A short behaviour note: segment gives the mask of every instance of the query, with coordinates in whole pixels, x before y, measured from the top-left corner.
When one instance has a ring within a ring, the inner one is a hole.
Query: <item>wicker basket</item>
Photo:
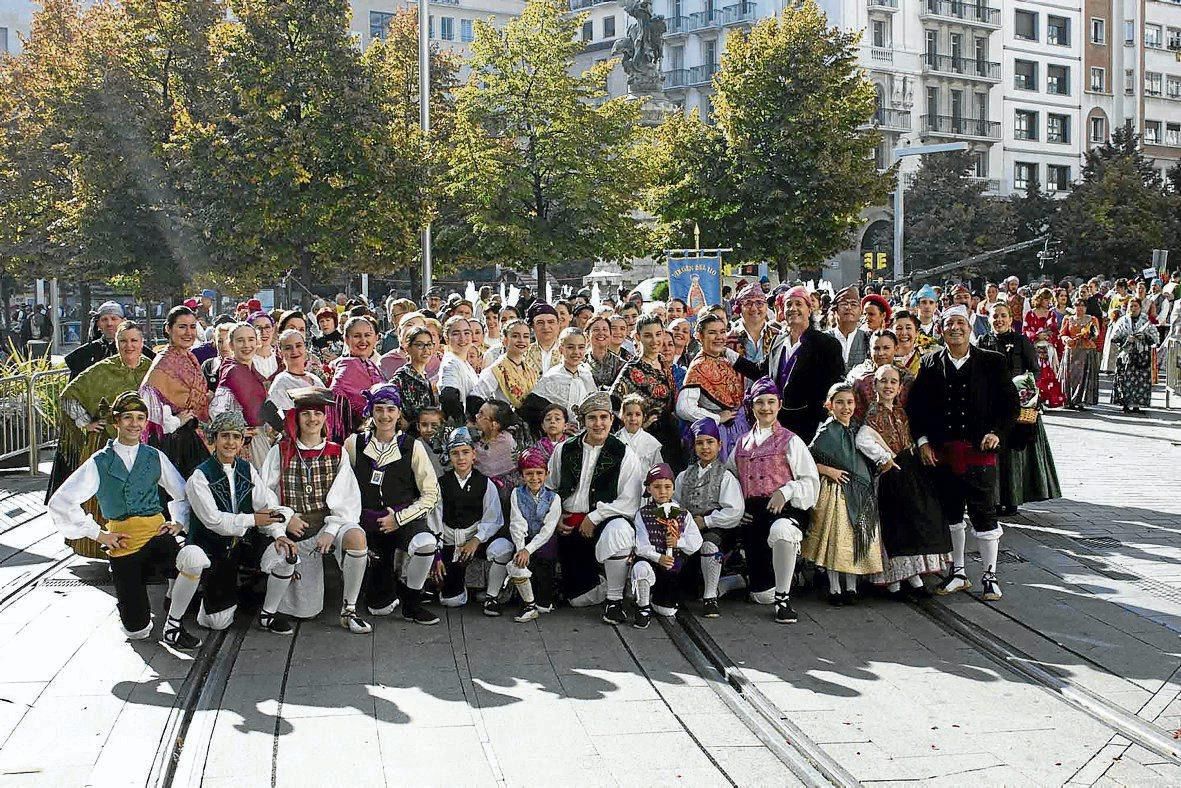
[[[1023,424],[1032,424],[1036,423],[1038,416],[1038,409],[1035,407],[1021,407],[1019,413],[1016,423]]]

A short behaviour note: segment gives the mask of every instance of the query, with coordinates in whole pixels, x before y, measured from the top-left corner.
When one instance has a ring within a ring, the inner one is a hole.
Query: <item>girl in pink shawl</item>
[[[368,316],[353,316],[346,322],[344,332],[347,353],[335,362],[330,389],[336,397],[341,436],[332,436],[337,440],[357,430],[364,420],[363,412],[367,403],[363,393],[375,384],[385,382],[385,377],[378,363],[376,326]]]

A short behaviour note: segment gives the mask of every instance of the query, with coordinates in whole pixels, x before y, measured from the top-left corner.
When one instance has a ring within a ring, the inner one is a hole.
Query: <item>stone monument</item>
[[[665,17],[654,14],[652,0],[620,0],[620,4],[631,19],[624,37],[617,40],[611,54],[621,57],[621,65],[627,77],[629,99],[641,102],[642,122],[646,125],[658,125],[668,112],[676,111],[676,107],[664,97],[661,65],[663,56],[663,36],[667,28]]]

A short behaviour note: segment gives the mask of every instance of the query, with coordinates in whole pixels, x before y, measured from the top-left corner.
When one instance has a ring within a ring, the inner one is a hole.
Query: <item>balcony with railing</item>
[[[666,26],[665,37],[666,39],[687,34],[690,29],[690,21],[689,16],[683,16],[666,17]]]
[[[919,5],[919,19],[932,19],[991,29],[999,29],[1001,25],[1001,10],[979,2],[965,2],[961,0],[927,0]]]
[[[951,55],[931,53],[924,53],[922,57],[923,71],[927,73],[992,82],[1001,82],[1001,63],[980,59]]]
[[[882,130],[911,131],[911,111],[887,108],[878,108],[875,112],[873,122],[876,127]]]
[[[689,68],[688,83],[691,85],[705,85],[711,82],[713,75],[718,71],[718,65],[714,63],[707,63]]]
[[[869,49],[871,64],[892,65],[894,61],[894,52],[892,48],[888,47],[871,46]]]
[[[867,0],[867,9],[870,11],[884,11],[890,13],[898,11],[898,0]]]
[[[664,72],[664,88],[667,90],[687,87],[689,79],[689,69],[682,68],[680,69],[675,69]]]
[[[741,2],[732,5],[726,6],[722,9],[722,24],[726,26],[753,23],[757,17],[756,4],[752,2]]]
[[[965,137],[998,142],[1001,138],[1001,122],[959,116],[937,115],[923,115],[921,119],[921,132],[934,136]]]
[[[689,31],[695,31],[721,27],[722,15],[720,11],[715,9],[690,14],[689,19]]]
[[[576,11],[583,10],[615,1],[613,0],[570,0],[570,7],[572,11]],[[445,0],[431,0],[434,2],[445,2]]]

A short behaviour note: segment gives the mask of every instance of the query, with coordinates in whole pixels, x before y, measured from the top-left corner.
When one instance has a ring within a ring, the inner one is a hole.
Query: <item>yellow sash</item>
[[[164,515],[159,513],[151,516],[132,517],[122,520],[111,520],[105,525],[108,531],[118,533],[127,534],[129,538],[125,548],[110,551],[109,556],[113,558],[122,557],[133,554],[143,548],[146,543],[156,535],[165,521]]]

